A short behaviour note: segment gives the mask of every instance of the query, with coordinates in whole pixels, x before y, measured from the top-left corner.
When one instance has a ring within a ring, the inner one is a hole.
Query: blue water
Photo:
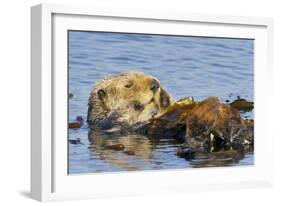
[[[164,86],[172,95],[176,99],[192,96],[197,100],[201,100],[209,96],[217,96],[224,100],[234,100],[238,96],[253,101],[253,82],[254,40],[244,39],[211,38],[199,37],[152,35],[115,33],[69,31],[69,92],[74,94],[73,98],[69,100],[69,120],[73,121],[79,114],[86,120],[87,110],[87,103],[91,89],[97,81],[102,79],[106,76],[130,70],[141,71],[157,77]],[[80,138],[82,143],[77,145],[69,144],[69,173],[84,173],[158,169],[169,169],[199,167],[194,162],[185,160],[176,156],[174,151],[179,144],[171,140],[160,140],[156,142],[139,135],[132,135],[111,139],[107,139],[100,137],[98,143],[91,144],[88,140],[88,129],[85,123],[82,128],[77,130],[69,130],[69,138]],[[228,166],[253,164],[253,154],[249,153],[235,161],[217,164],[217,160],[201,166]],[[103,145],[111,143],[124,143],[126,148],[135,151],[135,155],[130,155],[120,152],[105,149]],[[243,114],[243,116],[253,118],[253,112]]]

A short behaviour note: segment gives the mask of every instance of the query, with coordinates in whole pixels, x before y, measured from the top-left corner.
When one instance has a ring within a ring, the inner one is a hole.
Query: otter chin
[[[88,112],[87,121],[91,129],[98,129],[111,131],[128,129],[146,124],[153,116],[163,113],[174,101],[170,94],[165,90],[158,79],[150,75],[139,72],[130,71],[107,77],[96,84],[92,90],[90,96],[88,103]]]

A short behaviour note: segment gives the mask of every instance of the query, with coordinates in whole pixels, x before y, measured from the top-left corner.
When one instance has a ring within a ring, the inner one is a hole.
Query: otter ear
[[[102,89],[99,89],[97,93],[98,94],[98,98],[101,100],[104,100],[106,96],[106,92]]]
[[[161,87],[160,88],[160,103],[162,108],[166,108],[171,105],[171,98],[167,91],[165,90]]]

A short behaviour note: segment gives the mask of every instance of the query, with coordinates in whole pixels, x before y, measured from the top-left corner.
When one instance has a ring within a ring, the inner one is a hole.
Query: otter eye
[[[129,82],[127,83],[126,83],[124,87],[129,88],[131,88],[133,86],[133,82]]]

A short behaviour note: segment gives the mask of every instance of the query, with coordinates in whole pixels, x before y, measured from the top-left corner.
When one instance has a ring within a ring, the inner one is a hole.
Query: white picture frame
[[[252,187],[268,187],[273,185],[273,136],[268,122],[270,114],[271,98],[273,71],[272,51],[273,41],[273,19],[266,18],[192,14],[171,12],[131,11],[118,9],[49,4],[41,4],[31,8],[31,60],[32,86],[31,91],[32,95],[31,106],[32,110],[31,149],[31,196],[38,201],[47,201],[119,196],[141,194],[186,192],[193,191],[208,191],[216,189],[234,189]],[[257,42],[255,47],[255,166],[238,167],[151,171],[98,174],[74,175],[68,176],[67,171],[67,138],[65,131],[67,115],[66,110],[67,92],[66,57],[67,43],[65,33],[69,29],[90,30],[129,31],[136,33],[183,34],[206,36],[247,37],[255,38]],[[187,30],[188,26],[192,27],[192,30]]]

